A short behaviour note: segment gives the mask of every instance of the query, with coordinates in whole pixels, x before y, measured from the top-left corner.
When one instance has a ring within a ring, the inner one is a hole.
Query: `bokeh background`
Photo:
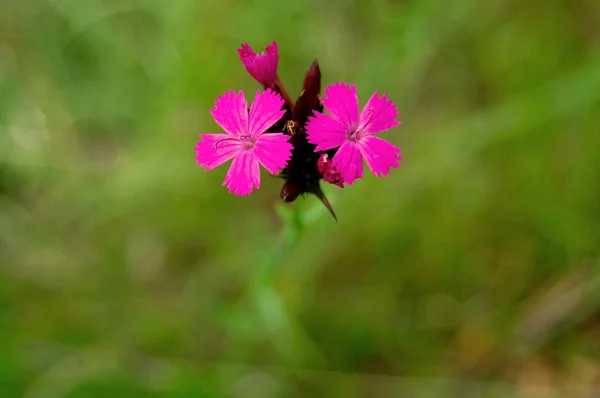
[[[156,397],[600,397],[600,3],[593,0],[494,0],[316,1],[2,0],[0,4],[0,396],[10,398]],[[320,61],[324,85],[341,80],[357,84],[361,106],[376,89],[388,94],[399,107],[403,124],[382,136],[404,149],[402,167],[383,180],[369,175],[349,188],[324,187],[339,217],[337,224],[315,197],[306,197],[289,206],[279,202],[282,181],[263,172],[261,189],[245,199],[229,195],[221,185],[227,166],[206,173],[193,162],[198,133],[220,131],[208,112],[215,97],[232,88],[252,92],[258,88],[237,57],[236,48],[245,41],[259,50],[274,39],[280,42],[280,76],[292,96],[298,95],[304,74],[315,56]]]

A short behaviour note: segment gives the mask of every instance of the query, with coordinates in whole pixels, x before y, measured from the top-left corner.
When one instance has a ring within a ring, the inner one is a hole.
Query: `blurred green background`
[[[592,397],[600,385],[600,3],[593,0],[463,0],[285,1],[97,0],[1,0],[0,13],[0,396],[33,398],[82,397]],[[231,88],[253,93],[258,87],[239,61],[236,50],[243,41],[260,50],[273,40],[280,41],[280,76],[292,96],[298,95],[306,70],[315,56],[320,62],[324,85],[341,80],[357,84],[361,106],[376,89],[388,94],[399,107],[403,124],[382,136],[404,149],[402,167],[383,180],[369,174],[350,188],[324,187],[340,219],[336,224],[316,198],[308,197],[286,206],[278,200],[282,181],[262,171],[262,188],[246,199],[229,195],[221,184],[228,166],[206,173],[193,161],[199,132],[220,132],[207,111],[216,97]]]

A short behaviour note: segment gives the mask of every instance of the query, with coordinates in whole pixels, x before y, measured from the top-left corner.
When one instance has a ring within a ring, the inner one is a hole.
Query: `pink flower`
[[[343,181],[339,173],[333,165],[331,160],[328,154],[324,153],[320,155],[320,156],[317,162],[317,168],[319,172],[323,177],[323,180],[327,182],[338,186],[343,188]]]
[[[284,168],[291,156],[292,144],[287,142],[290,136],[279,133],[262,134],[284,115],[282,109],[283,101],[279,95],[268,89],[263,94],[258,91],[249,111],[243,91],[238,94],[232,91],[226,93],[215,101],[215,108],[210,111],[217,124],[225,130],[226,134],[199,134],[202,139],[195,148],[197,153],[196,160],[198,164],[206,167],[206,172],[234,158],[225,179],[223,185],[227,184],[229,191],[241,196],[250,194],[254,187],[259,188],[260,184],[259,163],[272,174],[278,174],[280,168]]]
[[[277,70],[279,58],[278,49],[278,43],[274,40],[271,45],[265,47],[265,51],[257,55],[247,43],[242,44],[241,48],[237,50],[241,60],[249,74],[260,83],[271,88],[277,79]]]
[[[332,165],[339,173],[343,181],[350,185],[357,179],[363,177],[363,157],[371,171],[379,177],[383,175],[389,175],[390,169],[398,167],[401,157],[397,154],[402,151],[390,143],[374,135],[399,125],[401,122],[395,120],[398,115],[398,110],[391,100],[388,100],[386,95],[379,97],[378,92],[374,93],[360,113],[356,87],[341,83],[336,83],[327,87],[324,91],[327,98],[320,98],[329,115],[314,110],[315,116],[309,118],[306,128],[309,143],[317,145],[315,151],[325,151],[333,148],[340,147],[332,160]]]

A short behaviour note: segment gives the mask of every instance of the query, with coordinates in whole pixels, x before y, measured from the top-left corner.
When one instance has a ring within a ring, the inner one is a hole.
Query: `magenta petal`
[[[291,136],[279,133],[270,133],[261,135],[256,140],[255,146],[252,151],[255,157],[265,169],[269,171],[272,174],[278,174],[280,169],[285,168],[291,156],[291,152],[293,148],[292,144],[288,141],[291,137]]]
[[[355,144],[347,140],[338,150],[333,159],[333,166],[339,173],[343,181],[351,185],[355,180],[363,177],[363,166],[361,153]]]
[[[347,127],[347,131],[352,131],[356,129],[359,123],[359,108],[358,99],[355,86],[340,82],[326,87],[324,91],[326,98],[320,98],[327,111],[331,114],[333,118],[337,120]]]
[[[245,64],[256,57],[257,54],[251,48],[248,43],[242,43],[241,48],[237,49],[237,51],[239,55],[241,61]]]
[[[235,137],[225,134],[201,134],[202,141],[199,141],[195,149],[197,154],[196,159],[197,163],[206,167],[206,171],[210,170],[224,163],[234,157],[241,150],[240,145],[240,141]]]
[[[365,160],[370,170],[378,177],[389,175],[390,169],[399,167],[399,162],[402,158],[398,154],[401,150],[401,149],[378,137],[374,136],[366,136],[361,139],[357,146]]]
[[[363,130],[364,133],[378,133],[384,131],[401,124],[401,122],[395,120],[399,114],[397,108],[392,101],[387,99],[387,94],[379,98],[377,90],[371,97],[363,109],[360,116],[360,124],[359,129]]]
[[[330,116],[314,110],[315,117],[309,117],[306,127],[307,138],[310,143],[317,145],[315,151],[323,151],[338,147],[346,140],[347,132],[346,126],[339,121],[334,119]]]
[[[238,135],[241,133],[246,133],[248,130],[248,113],[247,102],[241,89],[238,95],[234,91],[230,91],[219,97],[214,103],[215,108],[210,110],[210,112],[217,124],[218,124],[228,133],[234,135]]]
[[[259,188],[260,186],[260,176],[259,163],[254,157],[251,151],[245,151],[234,158],[234,159],[226,175],[223,185],[227,185],[229,189],[229,193],[234,193],[239,196],[244,196],[250,194],[254,187]]]
[[[251,133],[253,137],[256,137],[264,132],[273,125],[284,115],[285,111],[281,110],[283,106],[284,102],[280,95],[269,89],[267,89],[261,94],[259,89],[251,106],[248,123],[249,133]]]
[[[273,41],[272,45],[266,46],[265,51],[257,55],[247,43],[242,44],[241,48],[237,50],[241,60],[249,74],[260,83],[267,86],[272,86],[277,78],[277,70],[279,58],[278,51],[278,45],[276,41]]]

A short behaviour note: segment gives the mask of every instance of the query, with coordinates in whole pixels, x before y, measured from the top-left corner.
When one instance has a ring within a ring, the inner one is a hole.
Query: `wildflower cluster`
[[[324,91],[324,97],[319,97],[321,89],[321,73],[316,59],[311,65],[306,75],[301,94],[295,102],[291,100],[277,74],[279,58],[278,45],[275,41],[259,54],[255,53],[248,44],[243,44],[237,52],[248,73],[263,86],[264,91],[258,90],[249,109],[244,91],[230,91],[217,98],[210,113],[226,134],[200,134],[201,139],[196,146],[196,162],[209,170],[233,159],[223,185],[227,185],[229,192],[242,196],[250,194],[254,188],[260,188],[260,164],[271,174],[280,174],[285,180],[281,193],[282,200],[292,202],[301,194],[312,193],[319,197],[335,218],[334,213],[320,187],[320,179],[343,188],[363,177],[363,158],[371,172],[378,177],[389,175],[391,169],[399,166],[401,149],[374,135],[399,125],[398,110],[391,100],[375,91],[361,111],[355,86],[344,83],[337,83],[327,86]]]

